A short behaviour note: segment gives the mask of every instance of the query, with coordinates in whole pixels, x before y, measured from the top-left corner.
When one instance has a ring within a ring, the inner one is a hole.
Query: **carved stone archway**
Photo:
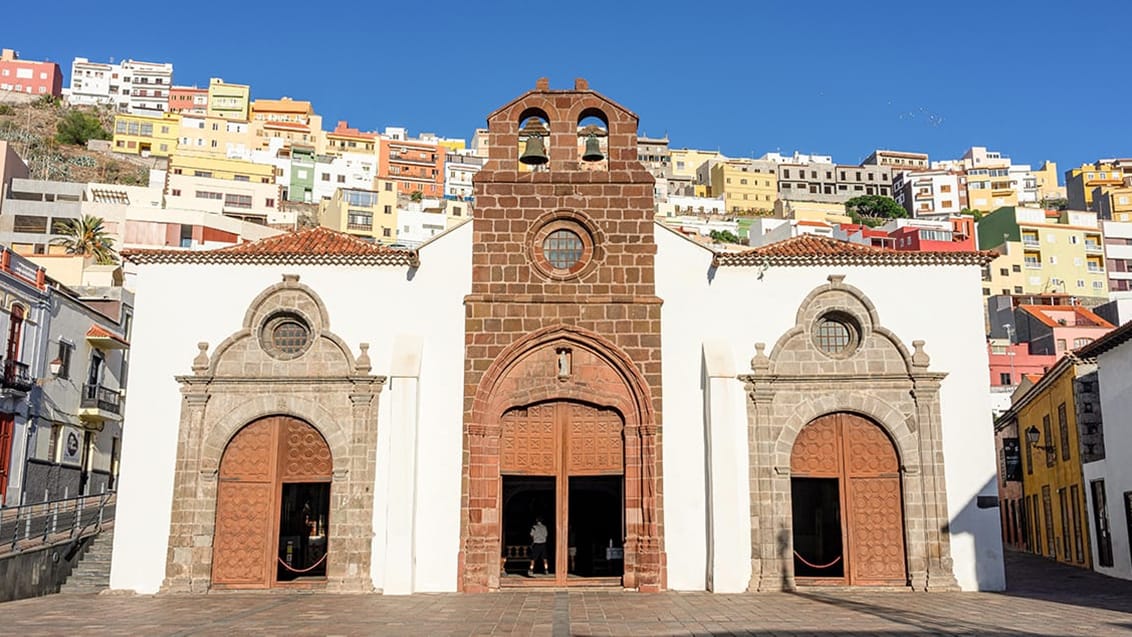
[[[576,327],[562,326],[540,330],[513,344],[496,359],[476,391],[471,420],[465,424],[465,457],[461,528],[460,587],[464,592],[488,591],[499,587],[501,457],[504,415],[513,408],[551,401],[577,401],[615,410],[624,418],[624,448],[625,530],[623,586],[643,590],[661,590],[664,586],[664,561],[660,521],[658,432],[648,386],[627,357],[602,337]],[[563,354],[570,358],[563,364]]]
[[[378,397],[385,379],[371,375],[366,343],[356,359],[341,339],[330,331],[327,310],[318,295],[292,275],[284,275],[283,281],[263,291],[250,304],[241,327],[208,355],[208,343],[199,343],[200,354],[193,360],[191,375],[177,377],[183,397],[179,430],[172,512],[164,591],[204,592],[211,587],[219,468],[226,447],[236,434],[248,424],[268,416],[289,416],[317,429],[332,456],[329,546],[334,547],[327,557],[327,590],[365,592],[373,589],[370,571]]]
[[[882,326],[873,304],[862,291],[844,283],[844,276],[831,275],[828,283],[812,291],[798,308],[795,325],[779,339],[768,357],[763,343],[757,343],[751,373],[743,376],[748,394],[752,544],[751,590],[779,590],[795,588],[790,501],[791,454],[801,428],[824,415],[838,413],[859,414],[884,429],[899,455],[909,587],[918,590],[957,590],[950,554],[939,389],[945,374],[929,371],[930,360],[921,341],[914,341],[911,353],[894,334]],[[818,332],[822,319],[833,316],[853,329],[844,352],[831,353],[822,349]]]

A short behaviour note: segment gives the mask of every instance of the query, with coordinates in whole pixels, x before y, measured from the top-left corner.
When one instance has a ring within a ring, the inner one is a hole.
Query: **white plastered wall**
[[[1129,545],[1130,536],[1125,512],[1124,493],[1132,490],[1132,341],[1127,341],[1098,356],[1098,374],[1105,452],[1104,461],[1083,464],[1088,510],[1087,526],[1095,570],[1105,574],[1132,580],[1132,549]],[[1091,485],[1093,480],[1105,480],[1107,518],[1112,546],[1113,567],[1099,566],[1095,506]]]
[[[977,509],[977,495],[996,495],[996,471],[989,391],[985,378],[988,365],[982,315],[980,272],[977,266],[916,266],[726,267],[710,272],[711,253],[667,229],[657,225],[657,294],[663,299],[662,324],[664,411],[664,511],[669,587],[678,590],[703,590],[709,587],[707,546],[710,521],[706,475],[703,343],[723,338],[730,346],[738,373],[748,372],[756,341],[766,343],[768,354],[785,331],[794,326],[798,306],[813,289],[828,283],[829,274],[845,274],[845,283],[862,290],[875,305],[881,325],[889,329],[911,350],[911,341],[922,339],[931,360],[930,370],[948,373],[940,393],[952,553],[956,578],[963,590],[1001,590],[1005,585],[998,509]],[[711,551],[741,559],[747,550],[746,577],[750,575],[749,548],[714,546]],[[720,411],[719,418],[731,418],[746,426],[746,409],[732,405],[730,414]],[[725,496],[726,501],[743,502],[746,483],[733,485],[736,492]],[[722,484],[715,482],[710,497],[719,498]]]
[[[134,279],[137,302],[133,331],[132,356],[121,463],[111,588],[155,594],[164,579],[181,398],[174,376],[188,374],[200,340],[210,343],[210,354],[219,343],[240,328],[249,303],[266,288],[281,281],[283,274],[296,274],[322,298],[329,315],[331,331],[344,339],[356,356],[359,342],[369,342],[374,375],[391,376],[396,342],[404,336],[421,336],[419,385],[422,398],[415,413],[416,439],[427,442],[427,453],[420,453],[415,468],[414,556],[407,562],[413,573],[388,573],[384,561],[387,506],[378,496],[398,483],[382,484],[389,474],[378,471],[375,487],[375,533],[372,571],[377,588],[388,578],[412,582],[413,591],[452,591],[456,588],[461,478],[464,321],[463,298],[470,290],[471,224],[465,224],[421,248],[421,266],[413,271],[403,267],[211,265],[139,265]],[[378,463],[389,457],[387,424],[393,417],[396,387],[380,395]]]

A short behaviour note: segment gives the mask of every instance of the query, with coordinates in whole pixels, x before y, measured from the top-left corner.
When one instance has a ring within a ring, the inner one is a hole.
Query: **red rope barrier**
[[[812,568],[819,569],[823,569],[831,567],[836,564],[842,559],[840,555],[832,561],[827,564],[823,565],[817,565],[810,562],[805,559],[795,550],[793,554],[799,560],[808,566]]]
[[[288,570],[295,573],[306,573],[318,567],[322,562],[326,560],[328,554],[324,554],[315,564],[305,569],[296,569],[285,563],[282,559],[277,557],[280,564],[281,565]]]

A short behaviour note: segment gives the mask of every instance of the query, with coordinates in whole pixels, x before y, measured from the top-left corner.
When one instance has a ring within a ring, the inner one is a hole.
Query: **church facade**
[[[578,81],[572,90],[553,90],[541,79],[538,86],[488,116],[491,158],[476,178],[476,218],[409,252],[377,246],[322,228],[213,251],[143,251],[130,255],[137,298],[127,415],[135,425],[123,443],[111,588],[143,592],[292,587],[391,594],[583,585],[640,590],[765,591],[824,585],[908,587],[915,590],[994,590],[1004,588],[998,511],[978,507],[996,488],[980,292],[982,254],[903,253],[815,238],[800,238],[742,253],[716,254],[653,222],[652,177],[637,161],[637,116]],[[538,520],[548,529],[545,546],[532,547],[531,528]]]

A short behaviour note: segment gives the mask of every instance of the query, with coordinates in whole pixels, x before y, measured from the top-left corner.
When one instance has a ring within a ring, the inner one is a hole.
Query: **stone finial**
[[[580,77],[575,79],[574,88],[575,90],[580,91],[589,90],[589,85],[587,80]]]
[[[540,91],[548,91],[550,87],[549,86],[549,79],[545,77],[541,77],[536,80],[535,90]]]
[[[930,356],[922,349],[926,341],[920,340],[914,340],[912,343],[914,350],[912,357],[912,363],[914,367],[926,369],[930,363]]]
[[[764,371],[769,370],[770,364],[769,358],[765,355],[765,343],[760,342],[755,344],[756,354],[751,360],[751,367],[753,371]]]
[[[359,343],[360,354],[356,360],[355,371],[360,374],[368,374],[372,368],[370,358],[368,354],[369,343]]]
[[[300,279],[300,275],[296,274],[282,274],[282,281],[285,283],[298,283]]]
[[[845,274],[830,274],[827,279],[832,287],[841,287],[845,278]]]
[[[194,373],[199,375],[207,372],[209,367],[210,361],[207,351],[209,347],[209,343],[205,342],[198,342],[197,346],[199,351],[197,355],[192,362],[192,369]]]

